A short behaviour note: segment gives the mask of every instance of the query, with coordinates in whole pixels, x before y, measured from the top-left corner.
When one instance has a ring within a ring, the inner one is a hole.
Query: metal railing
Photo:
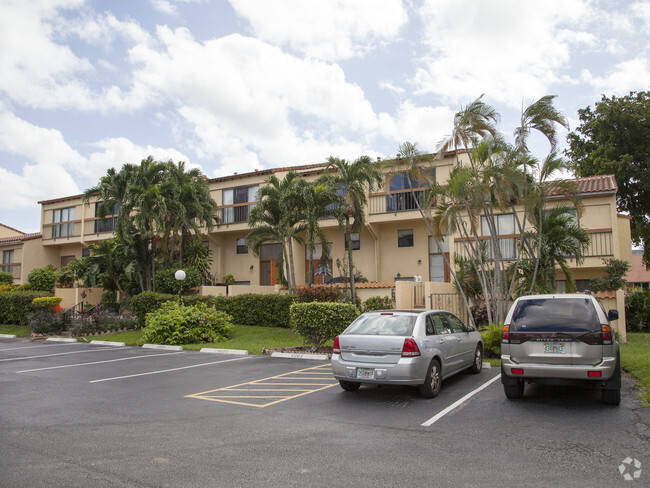
[[[426,192],[423,190],[414,190],[412,194],[410,190],[404,190],[404,191],[388,193],[380,193],[369,196],[369,214],[393,213],[418,210],[418,201],[421,207],[425,207],[425,198]]]

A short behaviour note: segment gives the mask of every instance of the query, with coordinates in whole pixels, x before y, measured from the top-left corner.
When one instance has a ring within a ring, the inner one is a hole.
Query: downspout
[[[375,280],[380,283],[379,272],[379,261],[380,263],[379,248],[378,237],[374,231],[371,224],[369,222],[366,227],[371,235],[374,239],[375,255],[374,264],[375,262]]]

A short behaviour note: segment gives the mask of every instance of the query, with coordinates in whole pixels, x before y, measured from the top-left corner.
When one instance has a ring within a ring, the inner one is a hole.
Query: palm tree
[[[295,288],[295,273],[293,261],[293,251],[292,240],[303,242],[299,234],[305,229],[302,225],[298,225],[300,214],[302,210],[299,205],[299,200],[296,196],[296,186],[300,176],[294,171],[290,171],[282,181],[273,175],[266,179],[266,185],[262,186],[258,192],[258,202],[250,211],[248,221],[251,230],[245,239],[255,254],[259,254],[262,245],[271,242],[280,242],[282,246],[282,254],[278,262],[278,268],[281,273],[283,264],[286,265],[287,271],[286,275],[289,291],[293,292]]]
[[[305,233],[309,266],[308,273],[307,285],[311,286],[314,280],[313,255],[317,244],[321,244],[322,256],[329,256],[329,244],[324,232],[320,225],[320,219],[328,217],[337,217],[341,225],[341,216],[337,209],[342,198],[327,184],[326,179],[322,178],[314,182],[309,182],[303,179],[297,180],[296,196],[299,200],[299,206],[302,210],[300,217]]]
[[[380,171],[368,156],[362,156],[351,163],[343,159],[332,157],[328,157],[326,170],[329,175],[329,185],[342,196],[342,205],[339,209],[345,219],[345,237],[346,243],[350,241],[350,234],[360,232],[365,224],[365,207],[367,203],[367,193],[372,191],[381,184],[382,178]],[[348,253],[350,289],[352,301],[356,301],[352,248],[348,244],[347,249]],[[329,173],[334,170],[337,173]]]

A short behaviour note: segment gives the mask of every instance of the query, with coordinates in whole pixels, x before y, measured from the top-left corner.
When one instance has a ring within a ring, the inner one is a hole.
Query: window
[[[426,330],[427,335],[435,335],[450,334],[451,332],[448,324],[445,320],[441,314],[436,314],[427,316],[427,332]]]
[[[245,238],[238,238],[237,241],[237,254],[247,254],[248,252],[248,246],[246,242]]]
[[[460,333],[467,332],[466,326],[459,319],[453,315],[449,314],[445,314],[445,317],[451,328],[454,334],[455,333]]]
[[[71,256],[61,256],[61,268],[63,268],[64,267],[75,259],[75,256],[73,255]]]
[[[360,250],[360,234],[358,233],[351,233],[347,235],[346,236],[346,244],[345,249],[348,250],[350,249],[355,250]]]
[[[75,207],[66,208],[53,210],[53,215],[52,238],[75,236],[75,223],[73,222],[75,219]]]
[[[413,247],[414,244],[413,231],[412,229],[407,229],[405,230],[398,230],[398,247]]]
[[[494,223],[496,230],[498,236],[511,236],[515,234],[515,223],[513,214],[494,215]],[[516,245],[517,239],[514,237],[498,238],[501,257],[504,259],[515,259],[516,255]],[[487,218],[483,216],[481,219],[481,234],[484,236],[491,236]],[[487,244],[489,253],[493,258],[492,241],[488,239]]]
[[[98,220],[94,221],[94,229],[95,233],[114,232],[116,227],[117,219],[117,215],[119,212],[119,203],[115,204],[111,212],[109,209],[103,208],[104,204],[103,202],[97,202],[95,205],[95,216]]]
[[[257,193],[259,189],[259,185],[244,187],[239,187],[222,191],[223,207],[222,221],[226,224],[233,223],[247,222],[249,210],[257,199]]]
[[[418,202],[421,208],[425,206],[424,200],[426,191],[423,189],[428,187],[429,183],[425,180],[418,181],[410,174],[399,174],[392,177],[389,186],[389,190],[390,194],[386,196],[386,212],[392,212],[414,210],[418,210]],[[427,171],[426,178],[433,182],[435,181],[435,167]]]
[[[442,238],[438,239],[438,245],[432,237],[429,237],[429,255],[430,277],[430,281],[435,282],[450,282],[450,270],[444,261],[443,254],[449,259],[449,242],[448,238]]]
[[[89,248],[83,248],[82,251],[82,258],[90,257],[91,253]]]
[[[313,280],[314,284],[321,284],[330,282],[333,276],[332,271],[332,243],[329,243],[329,255],[325,256],[323,255],[322,244],[316,244],[314,252],[312,254],[312,260],[311,262],[314,275]],[[309,268],[309,254],[306,244],[305,247],[305,254],[306,258],[305,273],[305,281],[308,282]]]
[[[9,265],[14,262],[14,250],[7,250],[3,251],[3,258],[2,262],[3,266],[1,267],[0,268],[1,271],[6,272],[13,273],[13,266]]]

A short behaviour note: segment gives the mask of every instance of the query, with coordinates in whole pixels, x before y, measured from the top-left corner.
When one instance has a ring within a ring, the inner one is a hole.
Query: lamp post
[[[175,272],[174,276],[177,281],[178,281],[179,285],[179,303],[182,303],[182,296],[181,298],[182,290],[182,282],[186,277],[186,272],[181,269],[180,269]]]

